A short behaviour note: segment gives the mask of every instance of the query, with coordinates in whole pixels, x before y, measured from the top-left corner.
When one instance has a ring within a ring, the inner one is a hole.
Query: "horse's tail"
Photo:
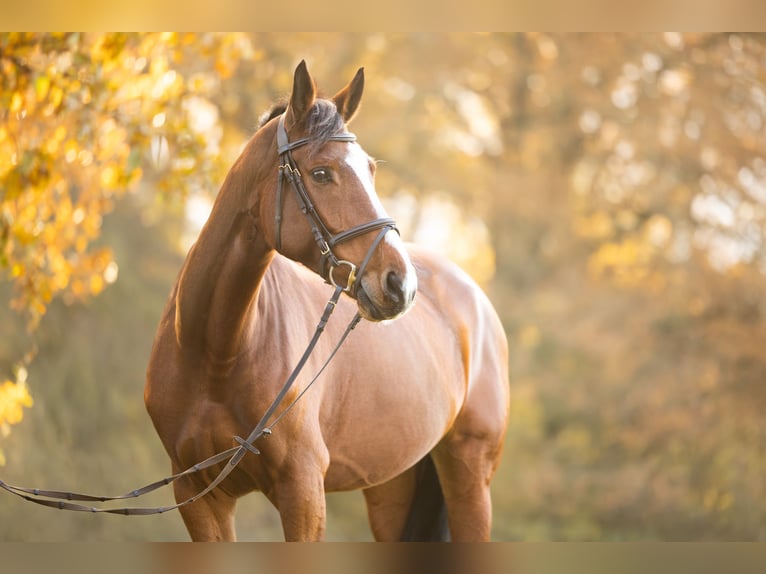
[[[434,463],[430,455],[427,455],[415,465],[416,481],[416,487],[412,503],[402,535],[401,540],[406,541],[437,542],[450,540],[450,534],[448,526],[446,504]]]

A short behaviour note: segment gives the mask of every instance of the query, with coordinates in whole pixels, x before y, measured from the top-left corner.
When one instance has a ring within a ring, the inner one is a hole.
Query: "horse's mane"
[[[288,104],[287,100],[280,100],[272,105],[271,109],[260,116],[259,121],[258,129],[262,128],[266,124],[274,118],[279,116],[286,111]]]
[[[317,99],[309,113],[306,128],[306,135],[311,138],[310,148],[312,152],[323,145],[332,136],[345,131],[345,124],[332,101],[321,99]],[[274,104],[270,110],[260,117],[259,129],[274,118],[279,116],[286,111],[288,103],[285,99]]]

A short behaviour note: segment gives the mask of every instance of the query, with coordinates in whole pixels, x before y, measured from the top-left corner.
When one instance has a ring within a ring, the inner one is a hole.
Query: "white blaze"
[[[366,152],[356,142],[351,142],[348,146],[348,152],[344,161],[354,172],[366,192],[378,218],[384,218],[388,216],[376,192],[369,164],[370,159]],[[415,291],[417,284],[415,271],[409,259],[403,242],[398,233],[394,232],[388,232],[383,240],[402,254],[402,258],[406,263],[406,273],[403,279],[403,287],[406,292],[411,293]]]

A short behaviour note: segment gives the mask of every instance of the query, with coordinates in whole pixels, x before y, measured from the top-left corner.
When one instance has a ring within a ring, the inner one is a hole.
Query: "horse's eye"
[[[320,184],[330,183],[333,179],[331,171],[328,168],[322,167],[315,169],[311,171],[311,175],[314,181]]]

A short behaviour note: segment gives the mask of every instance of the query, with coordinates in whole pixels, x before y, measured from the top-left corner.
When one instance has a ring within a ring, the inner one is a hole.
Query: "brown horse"
[[[377,540],[427,539],[488,540],[491,526],[490,482],[499,460],[508,413],[507,344],[499,319],[482,291],[456,266],[401,241],[374,192],[375,164],[345,130],[359,104],[363,88],[363,70],[330,100],[317,98],[314,82],[302,61],[296,70],[289,104],[275,108],[247,145],[225,179],[208,220],[186,258],[159,325],[147,371],[145,404],[176,472],[233,445],[232,437],[248,433],[271,403],[307,344],[330,291],[322,276],[348,287],[305,369],[315,373],[357,310],[363,318],[319,381],[281,421],[273,434],[258,441],[259,457],[249,453],[217,489],[180,510],[192,540],[235,540],[234,515],[236,499],[254,490],[262,491],[279,511],[286,540],[320,540],[325,533],[325,492],[363,489],[373,534]],[[176,500],[183,501],[201,490],[218,472],[209,469],[174,482]],[[294,169],[300,172],[305,199],[280,178]],[[285,399],[291,402],[307,381],[302,377]],[[281,162],[288,148],[293,168]]]

